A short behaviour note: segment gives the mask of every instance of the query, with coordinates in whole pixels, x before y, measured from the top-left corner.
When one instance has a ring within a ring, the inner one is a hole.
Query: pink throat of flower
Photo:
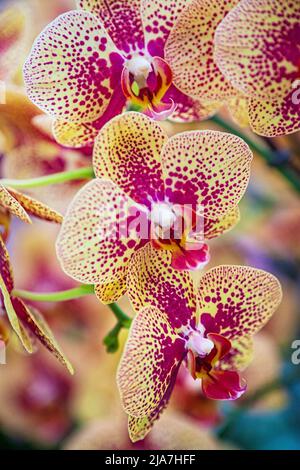
[[[160,250],[168,250],[172,252],[172,266],[178,270],[196,270],[201,268],[206,265],[209,260],[209,251],[208,246],[204,243],[203,226],[199,227],[195,223],[194,212],[187,206],[183,206],[166,202],[159,202],[152,205],[150,213],[151,233],[151,243],[154,248]]]
[[[200,379],[203,394],[208,398],[218,400],[234,400],[240,397],[246,391],[246,384],[242,382],[238,372],[234,370],[224,370],[222,367],[222,360],[224,360],[231,350],[231,344],[229,340],[218,334],[213,333],[205,334],[205,329],[201,325],[197,329],[189,332],[186,344],[187,352],[187,366],[194,380]]]
[[[166,93],[172,84],[173,78],[171,68],[165,60],[159,57],[151,57],[143,53],[137,53],[127,60],[123,69],[121,82],[124,95],[132,104],[137,106],[152,117],[159,119],[165,119],[174,112],[176,106],[172,100],[168,104],[162,101]]]

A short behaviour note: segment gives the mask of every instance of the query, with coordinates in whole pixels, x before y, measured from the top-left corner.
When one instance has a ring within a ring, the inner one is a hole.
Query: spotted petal
[[[31,223],[31,221],[28,215],[25,210],[22,206],[10,193],[7,189],[0,185],[0,205],[9,211],[9,212],[17,217],[23,221],[27,223]]]
[[[201,279],[198,292],[199,296],[200,316],[201,323],[209,330],[219,334],[230,340],[235,340],[244,336],[248,337],[257,333],[267,322],[271,317],[279,305],[282,297],[281,287],[278,281],[273,275],[261,270],[249,267],[237,266],[222,266],[212,269],[205,274]]]
[[[249,111],[250,123],[253,131],[260,135],[268,137],[275,137],[281,135],[286,135],[300,130],[300,79],[298,82],[298,88],[294,89],[283,98],[279,98],[275,100],[267,100],[250,98],[249,103]]]
[[[117,48],[127,54],[134,51],[138,51],[144,48],[144,36],[140,10],[141,0],[77,0],[78,8],[89,11],[99,19],[110,36]]]
[[[14,283],[12,269],[10,263],[9,255],[1,236],[0,237],[0,273],[6,288],[9,294],[10,294],[14,287]]]
[[[175,103],[176,107],[169,119],[175,122],[189,122],[205,120],[214,115],[222,107],[222,103],[218,101],[213,101],[197,100],[192,98],[181,92],[173,85],[165,95],[164,100],[166,103],[171,101],[171,100]]]
[[[174,84],[183,92],[190,96],[198,98],[213,99],[221,99],[229,97],[235,94],[234,89],[230,83],[222,74],[213,59],[214,34],[217,27],[224,17],[237,2],[237,0],[213,0],[209,1],[203,0],[193,0],[183,11],[179,16],[170,34],[165,47],[165,56],[167,61],[171,67],[174,75]]]
[[[170,265],[171,261],[171,253],[166,250],[155,250],[150,243],[143,248],[139,250],[132,258],[129,266],[127,279],[128,293],[130,299],[136,311],[148,305],[158,308],[167,315],[173,328],[180,328],[194,321],[196,310],[196,298],[192,278],[188,272],[174,270]]]
[[[234,228],[240,220],[240,211],[237,205],[232,211],[228,213],[225,217],[218,220],[214,220],[204,219],[204,239],[209,240],[215,238],[228,231]]]
[[[65,217],[57,242],[57,254],[63,269],[67,274],[80,282],[98,284],[114,282],[123,278],[126,272],[128,263],[132,255],[141,243],[139,236],[133,229],[129,234],[128,214],[134,205],[133,201],[111,181],[95,179],[81,189],[71,204]],[[123,231],[122,223],[126,229]]]
[[[249,126],[249,99],[244,95],[240,93],[236,93],[238,94],[234,97],[228,99],[226,103],[232,118],[240,127],[245,127],[245,128]]]
[[[123,406],[126,412],[130,415],[139,418],[152,415],[158,411],[172,381],[185,354],[185,342],[175,331],[168,321],[168,315],[153,307],[145,307],[138,313],[133,322],[130,333],[118,371],[117,380]]]
[[[119,80],[122,68],[122,59],[116,52],[115,47],[101,25],[95,17],[89,13],[81,11],[72,11],[60,16],[43,31],[34,43],[31,53],[25,64],[24,71],[24,77],[28,95],[32,101],[44,111],[54,117],[79,123],[94,121],[104,113],[109,105],[114,89]]]
[[[213,131],[194,131],[179,134],[171,138],[163,149],[162,162],[167,196],[176,203],[201,205],[204,209],[204,217],[208,219],[221,218],[233,210],[243,196],[249,180],[252,154],[247,144],[240,138],[230,134]]]
[[[66,121],[61,119],[56,119],[53,123],[53,134],[57,142],[61,145],[68,147],[76,148],[80,148],[86,146],[92,145],[94,141],[98,134],[99,130],[94,127],[92,123],[75,123],[70,121]]]
[[[24,41],[26,30],[26,17],[25,10],[16,5],[10,8],[7,8],[0,12],[0,80],[4,81],[8,79],[20,64],[21,60],[20,56],[23,51],[24,45]]]
[[[22,300],[17,298],[12,298],[12,303],[16,313],[23,326],[41,342],[68,370],[71,374],[75,373],[72,366],[60,348],[55,339],[47,323],[46,322],[36,309],[28,308]]]
[[[132,442],[136,442],[145,438],[152,428],[155,422],[160,418],[161,414],[167,406],[169,402],[171,395],[175,385],[178,371],[181,365],[181,361],[179,361],[177,365],[173,371],[171,379],[165,393],[160,401],[159,405],[147,416],[142,417],[128,416],[128,429],[130,438]]]
[[[27,352],[32,353],[33,351],[33,346],[30,338],[28,334],[19,320],[12,302],[11,295],[14,285],[12,271],[8,252],[0,236],[0,300],[2,297],[4,307],[11,326],[20,340],[24,347]]]
[[[125,294],[127,290],[126,279],[126,274],[124,277],[108,283],[99,284],[95,286],[95,293],[99,300],[104,304],[109,304],[117,301]]]
[[[291,90],[293,82],[299,78],[300,30],[300,13],[298,0],[293,0],[286,2],[278,2],[271,0],[242,0],[228,15],[219,26],[215,36],[215,57],[219,67],[233,85],[248,95],[257,98],[273,99],[285,96]]]
[[[145,32],[145,37],[149,52],[153,56],[158,55],[163,57],[164,53],[164,45],[179,15],[191,0],[141,0],[141,10]]]
[[[53,124],[53,134],[58,143],[64,146],[75,148],[79,148],[93,145],[100,129],[111,119],[117,115],[122,114],[125,108],[126,100],[120,87],[116,87],[112,96],[108,107],[101,117],[95,121],[88,123],[78,123],[67,121],[60,119],[55,120]]]
[[[161,151],[164,144],[167,140],[167,135],[160,126],[149,118],[139,113],[131,112],[115,118],[106,125],[99,134],[95,142],[93,162],[96,176],[111,179],[131,197],[137,202],[146,203],[150,195],[154,197],[163,193],[163,183],[161,165]]]
[[[36,217],[43,220],[56,223],[61,224],[63,219],[62,215],[57,212],[46,205],[27,195],[21,193],[13,189],[7,188],[10,194],[26,211],[26,213]]]
[[[231,351],[223,358],[220,368],[224,370],[237,370],[242,371],[252,362],[254,353],[253,350],[253,338],[250,336],[244,336],[237,339],[231,340]]]

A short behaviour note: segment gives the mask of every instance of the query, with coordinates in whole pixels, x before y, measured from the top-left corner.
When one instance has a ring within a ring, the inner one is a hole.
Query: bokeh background
[[[109,309],[101,304],[92,296],[62,303],[34,303],[46,318],[63,348],[75,367],[76,374],[72,377],[42,347],[32,356],[25,354],[14,337],[10,338],[7,350],[7,365],[0,365],[0,449],[216,449],[229,448],[252,449],[300,449],[300,366],[292,362],[293,342],[300,338],[300,141],[299,134],[267,140],[256,136],[247,129],[242,130],[263,152],[255,152],[250,185],[241,205],[241,221],[234,230],[211,243],[211,261],[207,268],[223,264],[246,264],[272,272],[282,283],[284,296],[281,306],[265,329],[255,339],[255,358],[245,373],[249,389],[244,397],[233,403],[220,403],[204,399],[200,390],[183,371],[179,375],[169,409],[144,442],[133,445],[128,441],[125,416],[121,409],[115,379],[117,365],[127,333],[122,331],[119,353],[107,354],[102,340],[114,325],[114,319]],[[0,106],[0,176],[7,178],[28,178],[91,165],[91,150],[79,151],[64,149],[48,138],[49,122],[27,99],[22,88],[22,65],[36,35],[57,15],[74,7],[73,0],[20,0],[19,4],[28,8],[28,22],[22,43],[22,50],[18,51],[19,65],[7,88],[7,104]],[[48,292],[69,289],[75,285],[61,270],[56,259],[54,246],[59,227],[36,221],[30,226],[13,219],[7,240],[17,288],[41,292]],[[83,183],[79,182],[27,191],[64,214],[72,197]],[[169,135],[189,129],[222,129],[216,119],[191,125],[164,123]],[[240,131],[223,110],[219,116],[229,125]],[[125,297],[120,303],[126,313],[133,314]],[[0,212],[0,223],[3,233],[7,224],[6,216]],[[0,9],[11,7],[16,1],[0,1]]]

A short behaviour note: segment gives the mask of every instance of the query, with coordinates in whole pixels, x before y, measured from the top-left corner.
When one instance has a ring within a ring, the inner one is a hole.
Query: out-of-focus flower
[[[1,403],[5,404],[0,411],[1,428],[7,433],[15,436],[20,440],[24,439],[39,445],[47,446],[57,444],[63,438],[73,425],[74,417],[73,413],[74,397],[78,385],[76,380],[72,377],[54,361],[42,351],[38,351],[33,357],[21,354],[8,346],[7,351],[7,367],[2,367],[1,373],[0,394]]]
[[[24,222],[31,223],[30,215],[34,216],[40,219],[60,224],[63,218],[58,212],[52,209],[47,205],[28,195],[23,194],[16,190],[2,185],[0,180],[0,204],[1,214],[0,223],[3,228],[2,236],[5,240],[8,236],[10,225],[10,216],[12,215],[16,216]],[[5,137],[5,141],[3,144],[3,149],[4,153],[11,145],[13,147],[19,144],[24,148],[19,142],[23,135],[28,139],[33,138],[32,134],[28,137],[27,132],[29,126],[24,126],[21,134],[18,131],[20,123],[15,125],[15,131],[14,135],[10,134],[6,125],[8,125],[8,120],[5,116],[8,104],[1,105],[1,110],[0,119],[1,131]],[[17,116],[16,109],[13,104],[12,108],[14,108],[15,120],[25,115]],[[25,119],[30,120],[31,115],[29,114]],[[18,97],[18,93],[12,95]],[[27,113],[23,108],[23,112]]]
[[[269,137],[296,132],[299,128],[300,77],[299,72],[299,6],[297,0],[293,0],[287,4],[270,0],[244,0],[240,1],[214,0],[208,2],[204,0],[192,0],[178,18],[165,46],[165,58],[170,65],[174,74],[174,83],[183,92],[202,100],[210,99],[223,101],[229,108],[234,119],[244,126],[249,122],[254,132]]]
[[[70,437],[65,446],[65,450],[106,450],[110,449],[137,450],[157,450],[161,449],[166,450],[217,450],[222,448],[222,445],[214,438],[210,432],[202,428],[193,421],[182,414],[168,412],[164,415],[151,434],[142,442],[134,444],[129,440],[124,418],[121,414],[116,420],[115,414],[111,419],[93,421],[88,424],[81,430]]]
[[[239,218],[237,205],[247,187],[252,156],[248,146],[239,137],[214,131],[198,131],[179,134],[169,139],[160,126],[149,118],[139,113],[128,113],[115,118],[100,131],[94,147],[94,168],[97,178],[85,186],[78,194],[70,206],[57,241],[57,254],[64,271],[79,282],[96,284],[96,293],[103,302],[113,302],[126,292],[126,278],[129,262],[133,253],[149,242],[158,250],[166,250],[172,253],[171,265],[180,270],[197,269],[208,262],[208,248],[204,241],[216,237],[233,227]]]
[[[242,0],[226,17],[218,27],[215,37],[216,50],[215,55],[216,61],[220,69],[230,82],[238,89],[246,95],[249,100],[249,116],[253,130],[259,134],[270,137],[292,133],[300,129],[300,72],[299,65],[300,43],[300,13],[298,0],[292,0],[288,2],[276,2],[272,0]]]
[[[34,352],[34,344],[32,340],[33,337],[37,338],[62,364],[66,366],[69,371],[73,374],[73,368],[59,347],[54,338],[52,333],[44,319],[36,309],[29,307],[19,298],[15,296],[13,292],[14,288],[14,281],[8,252],[1,238],[0,239],[0,282],[1,300],[10,324],[26,351],[30,353]]]
[[[265,330],[254,337],[254,351],[253,360],[245,372],[245,377],[247,381],[247,389],[248,393],[254,393],[279,377],[281,373],[281,362],[279,346],[276,344],[276,340]],[[283,405],[285,402],[285,397],[282,389],[279,388],[258,400],[254,407],[255,410],[276,409]]]
[[[25,380],[15,391],[15,406],[18,406],[20,412],[29,417],[35,427],[36,433],[40,440],[51,441],[57,441],[61,437],[65,435],[71,424],[70,409],[70,404],[72,396],[72,382],[70,376],[65,375],[62,371],[54,367],[41,358],[34,357],[27,372]]]
[[[0,145],[0,151],[3,155],[1,168],[3,177],[17,179],[33,178],[79,168],[87,165],[91,154],[91,149],[87,148],[80,151],[67,149],[56,143],[51,133],[51,118],[41,113],[39,109],[35,107],[19,88],[10,86],[6,91],[6,103],[1,105],[0,111],[0,134],[2,138]],[[50,187],[38,188],[38,194],[36,189],[30,189],[30,194],[45,202],[49,203],[59,210],[64,210],[71,199],[82,183],[77,181],[63,185],[54,185]]]
[[[124,110],[127,100],[155,118],[162,119],[172,114],[173,120],[190,121],[206,118],[218,109],[215,103],[200,102],[183,93],[173,84],[171,68],[164,58],[165,44],[178,16],[187,4],[184,0],[165,0],[161,2],[150,0],[125,0],[121,2],[97,0],[80,0],[76,3],[81,10],[69,12],[60,16],[45,29],[36,40],[31,53],[25,64],[24,74],[28,95],[41,109],[55,118],[54,133],[58,141],[69,146],[76,147],[92,143],[103,125]]]
[[[278,253],[287,257],[291,256],[299,260],[300,258],[300,248],[299,244],[300,236],[300,207],[298,205],[294,207],[283,208],[276,211],[272,216],[265,224],[265,230],[261,237],[264,237],[263,242],[269,241],[271,249]]]
[[[21,4],[17,4],[2,9],[0,5],[0,81],[6,83],[10,80],[20,64],[20,57],[25,50],[26,46],[27,29],[26,22],[26,9],[23,8]],[[0,94],[2,97],[2,88]]]
[[[243,370],[252,359],[252,338],[270,318],[281,301],[281,286],[273,275],[250,267],[234,266],[223,266],[214,268],[203,275],[196,294],[190,274],[173,270],[169,266],[169,253],[155,250],[149,245],[135,253],[129,268],[128,293],[137,313],[132,325],[129,337],[118,372],[117,378],[123,406],[129,417],[129,432],[133,442],[142,439],[149,431],[154,422],[167,405],[174,385],[179,368],[184,361],[194,379],[201,379],[202,393],[209,398],[223,400],[233,400],[239,398],[246,389],[246,385],[241,383],[238,371]],[[196,317],[197,304],[199,308],[199,321]]]

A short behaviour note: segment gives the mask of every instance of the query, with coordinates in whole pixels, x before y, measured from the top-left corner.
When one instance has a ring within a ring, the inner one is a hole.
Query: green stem
[[[89,179],[94,178],[94,172],[92,167],[85,167],[74,170],[52,174],[36,178],[30,179],[22,179],[18,180],[12,179],[4,179],[0,180],[1,185],[7,187],[16,188],[24,188],[22,189],[40,187],[54,184],[63,183],[70,181],[76,180]]]
[[[59,292],[47,293],[36,293],[22,290],[14,289],[12,294],[13,296],[28,300],[44,302],[55,302],[66,301],[80,298],[89,295],[94,294],[94,285],[84,285],[68,290]]]
[[[251,149],[262,157],[269,165],[273,165],[276,170],[280,172],[287,180],[293,188],[300,192],[300,181],[297,175],[294,170],[286,165],[274,165],[274,153],[270,150],[265,147],[254,141],[248,136],[224,120],[219,116],[214,116],[209,120],[231,133],[236,135],[244,140],[248,144]]]
[[[114,314],[117,320],[115,327],[106,335],[103,341],[104,344],[108,353],[115,353],[119,348],[119,334],[123,328],[129,329],[132,321],[122,310],[116,303],[113,303],[108,305],[108,306]]]
[[[113,303],[108,305],[111,310],[114,314],[117,320],[118,320],[118,324],[119,324],[124,328],[129,329],[132,321],[122,310],[116,303]]]

